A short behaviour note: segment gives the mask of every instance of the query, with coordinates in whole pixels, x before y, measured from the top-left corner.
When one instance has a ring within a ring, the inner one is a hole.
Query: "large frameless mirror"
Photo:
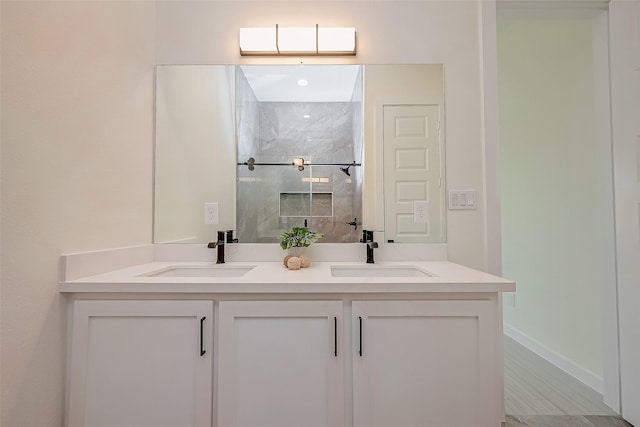
[[[213,240],[216,230],[235,230],[240,243],[275,243],[279,234],[293,226],[306,226],[325,235],[321,243],[358,242],[364,228],[375,230],[382,241],[405,242],[445,242],[443,120],[444,103],[442,65],[218,65],[213,66],[160,66],[157,71],[154,239],[156,243],[204,243]],[[218,225],[204,224],[205,203],[217,203]]]

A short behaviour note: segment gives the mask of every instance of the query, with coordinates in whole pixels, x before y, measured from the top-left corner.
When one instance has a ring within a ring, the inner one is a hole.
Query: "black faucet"
[[[224,257],[225,235],[225,231],[217,231],[217,242],[212,242],[208,243],[208,248],[217,248],[217,259],[216,263],[221,264],[225,263]]]
[[[366,245],[367,256],[366,263],[374,263],[374,249],[378,247],[378,243],[373,241],[373,231],[369,230],[363,230],[362,238],[360,243],[365,243]]]
[[[234,230],[227,230],[226,233],[226,243],[230,243],[228,244],[234,243],[238,243],[238,239],[233,237]]]

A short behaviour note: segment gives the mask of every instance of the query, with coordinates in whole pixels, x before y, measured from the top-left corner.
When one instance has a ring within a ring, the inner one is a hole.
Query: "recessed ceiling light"
[[[298,85],[302,87],[304,87],[308,85],[308,81],[305,79],[299,79],[297,82]]]
[[[307,119],[311,117],[310,116],[309,114],[306,114],[302,116]]]

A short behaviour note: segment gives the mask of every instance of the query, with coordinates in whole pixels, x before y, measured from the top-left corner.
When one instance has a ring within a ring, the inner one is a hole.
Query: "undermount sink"
[[[239,277],[252,270],[256,266],[227,266],[222,265],[218,266],[172,266],[143,275],[149,277]]]
[[[335,265],[331,267],[331,275],[334,277],[425,277],[432,276],[431,274],[414,266],[400,265],[387,266],[367,265]]]

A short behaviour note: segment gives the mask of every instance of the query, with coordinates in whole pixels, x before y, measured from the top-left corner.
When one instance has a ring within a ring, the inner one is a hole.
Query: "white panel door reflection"
[[[440,105],[385,105],[383,110],[384,180],[385,222],[385,239],[407,243],[442,242],[444,225],[443,204],[440,188],[441,184],[441,169]],[[414,201],[428,201],[428,220],[424,222],[414,220]]]

